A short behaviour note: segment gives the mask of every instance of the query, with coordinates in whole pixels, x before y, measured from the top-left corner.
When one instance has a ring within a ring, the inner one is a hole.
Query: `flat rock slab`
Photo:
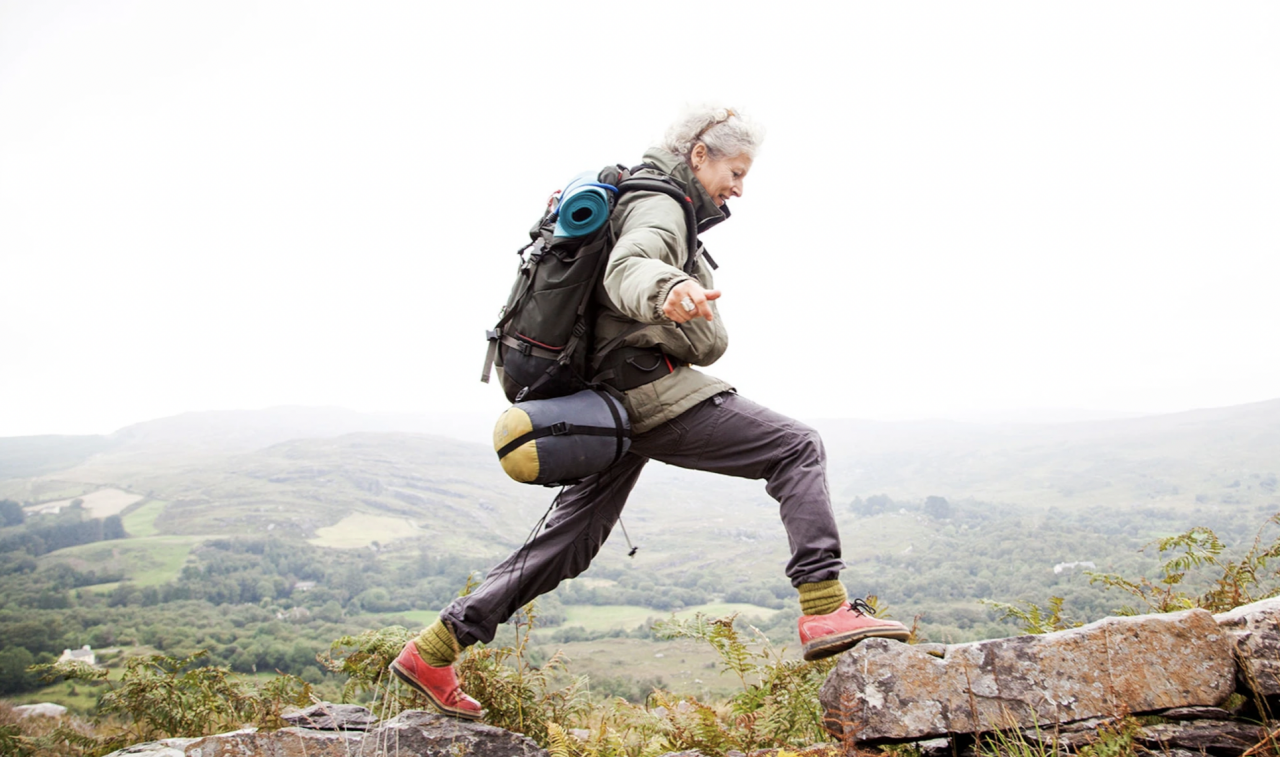
[[[1227,612],[1214,616],[1219,625],[1232,636],[1240,663],[1239,669],[1240,685],[1262,696],[1272,696],[1280,693],[1280,598],[1272,598],[1239,607]]]
[[[195,739],[169,739],[137,745],[113,753],[107,757],[279,757],[456,757],[547,757],[547,753],[526,737],[495,727],[420,711],[407,711],[367,731],[324,731],[293,727],[270,731],[247,729]]]
[[[1087,730],[1071,732],[1056,732],[1052,730],[1034,730],[1028,729],[1020,732],[1022,740],[1029,745],[1039,745],[1036,754],[1061,754],[1078,752],[1083,748],[1099,741],[1096,732]],[[988,748],[981,751],[989,751]]]
[[[112,753],[107,757],[186,757],[181,746],[175,746],[172,742],[189,742],[193,739],[169,739],[158,742],[147,742],[131,746]]]
[[[1206,610],[1191,610],[1175,613],[1104,619],[1080,628],[1043,635],[1031,635],[949,646],[942,660],[898,642],[871,638],[843,655],[820,692],[828,726],[836,735],[858,741],[905,741],[942,735],[1050,725],[1088,719],[1198,705],[1213,706],[1224,702],[1233,690],[1235,671],[1231,640]]]
[[[437,714],[416,710],[404,712],[367,733],[358,754],[362,757],[382,756],[447,757],[547,757],[547,752],[525,736],[482,723],[470,722]]]
[[[378,721],[368,708],[356,705],[321,702],[302,710],[286,711],[282,716],[283,720],[295,726],[316,730],[366,730]]]
[[[176,754],[185,757],[348,757],[358,753],[362,732],[348,733],[329,731],[316,731],[293,727],[288,727],[274,731],[259,731],[253,728],[193,739],[168,739],[153,743],[160,747],[168,747],[174,751],[144,752],[136,753],[123,750],[113,753],[108,757],[141,754],[169,757]]]
[[[1145,727],[1140,731],[1137,740],[1147,748],[1157,752],[1171,748],[1180,748],[1201,754],[1218,755],[1222,757],[1238,757],[1267,738],[1267,731],[1260,726],[1236,722],[1210,721],[1190,721],[1185,723],[1156,725]]]
[[[1170,720],[1179,721],[1206,720],[1216,720],[1225,721],[1232,720],[1234,716],[1229,711],[1215,707],[1180,707],[1158,713],[1159,716]]]

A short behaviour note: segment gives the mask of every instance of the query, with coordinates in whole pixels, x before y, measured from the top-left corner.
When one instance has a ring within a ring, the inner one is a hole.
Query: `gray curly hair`
[[[711,105],[704,105],[689,109],[683,116],[668,128],[661,146],[689,163],[691,153],[699,142],[705,145],[711,158],[718,160],[744,154],[753,159],[764,137],[764,128],[745,116],[737,109]]]

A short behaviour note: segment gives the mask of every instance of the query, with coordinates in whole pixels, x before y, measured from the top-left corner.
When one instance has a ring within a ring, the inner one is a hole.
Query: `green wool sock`
[[[461,650],[459,643],[451,632],[441,621],[437,621],[420,633],[414,640],[415,645],[422,659],[429,665],[435,667],[443,667],[451,665],[456,659]]]
[[[824,615],[837,611],[847,598],[847,593],[842,583],[838,579],[813,583],[802,584],[798,587],[802,614],[807,615]]]

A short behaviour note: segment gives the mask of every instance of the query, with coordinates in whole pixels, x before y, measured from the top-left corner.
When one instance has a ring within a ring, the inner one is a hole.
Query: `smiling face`
[[[745,153],[725,158],[717,159],[711,157],[704,144],[698,143],[690,154],[690,164],[695,176],[712,198],[717,206],[722,206],[731,197],[742,196],[744,180],[752,165],[752,158]]]

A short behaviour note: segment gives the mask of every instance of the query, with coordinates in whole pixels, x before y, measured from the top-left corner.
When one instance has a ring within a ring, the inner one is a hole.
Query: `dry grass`
[[[82,508],[93,518],[103,518],[118,514],[131,505],[142,500],[143,496],[133,494],[116,489],[104,489],[78,497],[82,502]],[[77,498],[71,498],[44,503],[28,508],[27,512],[31,514],[42,513],[55,513],[62,509],[70,506]]]
[[[399,539],[421,535],[420,529],[414,522],[406,518],[385,516],[360,513],[355,513],[347,516],[334,525],[317,529],[315,538],[308,540],[312,545],[345,549],[354,549],[367,547],[374,542],[385,543]]]

